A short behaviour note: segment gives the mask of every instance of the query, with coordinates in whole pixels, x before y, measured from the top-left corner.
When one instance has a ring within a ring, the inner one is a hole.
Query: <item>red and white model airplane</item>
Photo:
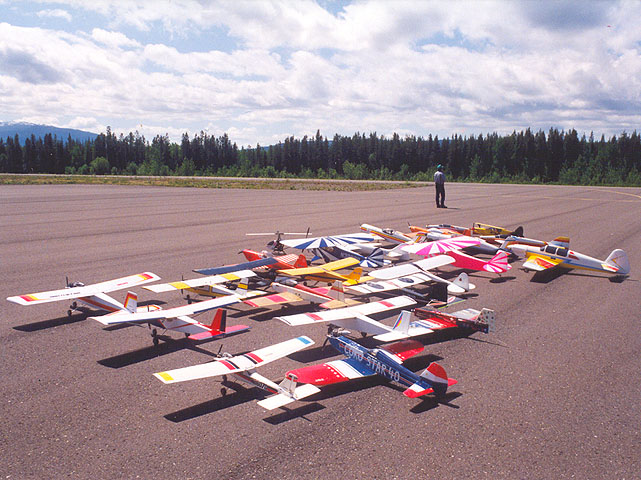
[[[159,307],[143,311],[132,308],[125,312],[119,311],[107,315],[90,318],[99,322],[106,326],[127,324],[138,325],[145,325],[162,328],[168,331],[183,333],[191,340],[203,340],[223,336],[248,330],[250,327],[243,325],[226,326],[226,316],[224,310],[218,310],[211,324],[207,325],[194,320],[190,316],[242,301],[243,297],[236,295],[226,296],[192,304],[172,308],[164,310]],[[159,343],[156,327],[151,330],[154,346]]]

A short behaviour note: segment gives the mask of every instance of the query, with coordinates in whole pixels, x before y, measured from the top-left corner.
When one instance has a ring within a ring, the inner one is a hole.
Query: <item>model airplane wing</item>
[[[564,262],[560,259],[552,258],[532,253],[527,255],[527,260],[523,263],[522,268],[530,270],[539,271],[543,271],[556,266]]]
[[[387,299],[348,307],[325,311],[298,314],[279,317],[274,317],[291,326],[315,323],[320,322],[329,322],[355,318],[365,317],[369,315],[415,304],[414,300],[406,296],[399,296]]]
[[[132,287],[161,279],[156,274],[149,272],[142,273],[94,284],[67,288],[51,291],[8,297],[7,300],[11,302],[23,305],[29,305],[85,297]]]
[[[180,290],[199,287],[216,285],[222,283],[240,280],[246,278],[257,276],[252,270],[238,270],[238,271],[188,280],[179,281],[161,284],[155,284],[143,287],[143,288],[156,293],[161,293],[173,290]]]
[[[251,269],[264,266],[273,265],[277,263],[277,260],[272,257],[264,258],[250,261],[234,265],[198,269],[194,269],[193,271],[204,275],[215,275],[239,271],[247,269]]]
[[[292,303],[304,301],[304,299],[297,295],[293,293],[289,292],[280,292],[282,293],[273,294],[259,297],[254,299],[244,300],[246,304],[257,308],[283,304],[288,303]]]
[[[368,243],[374,241],[376,237],[371,234],[362,232],[364,233],[358,233],[341,235],[317,237],[313,238],[295,239],[282,240],[280,243],[286,246],[302,250],[307,249],[325,248],[335,246],[342,246],[359,243]]]
[[[177,382],[230,374],[250,370],[291,354],[305,348],[315,342],[305,335],[276,344],[266,347],[241,355],[231,356],[207,363],[163,372],[156,373],[153,375],[165,383],[172,383]]]
[[[428,258],[411,263],[404,264],[392,267],[370,271],[369,275],[377,279],[384,280],[389,280],[429,270],[437,268],[453,263],[455,260],[451,257],[447,255],[439,255]]]
[[[410,253],[414,253],[418,255],[427,256],[432,256],[445,253],[454,250],[460,250],[469,247],[478,245],[482,242],[480,239],[467,236],[460,236],[449,239],[439,240],[432,241],[432,242],[408,244],[403,246],[402,249]]]
[[[228,305],[242,301],[244,299],[236,295],[230,295],[222,297],[164,310],[160,309],[146,312],[131,313],[119,312],[115,315],[111,315],[98,317],[88,317],[106,325],[124,323],[147,323],[156,320],[162,320],[175,318],[198,314],[212,309]]]
[[[294,276],[301,276],[319,274],[350,267],[359,264],[358,260],[352,257],[348,258],[342,259],[327,263],[322,265],[302,268],[297,268],[279,271],[279,273]]]
[[[376,371],[352,358],[337,360],[293,370],[287,372],[286,376],[292,374],[296,377],[298,382],[316,385],[325,385],[342,382],[353,379],[376,375]],[[413,340],[406,340],[381,347],[385,351],[399,363],[423,351],[424,347],[420,342]]]

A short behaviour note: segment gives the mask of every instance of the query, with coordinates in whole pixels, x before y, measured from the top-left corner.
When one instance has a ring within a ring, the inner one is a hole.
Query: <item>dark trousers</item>
[[[435,185],[436,189],[436,206],[438,207],[442,207],[444,206],[445,196],[445,189],[444,184],[440,184],[436,183]],[[439,202],[439,198],[440,196],[440,200]]]

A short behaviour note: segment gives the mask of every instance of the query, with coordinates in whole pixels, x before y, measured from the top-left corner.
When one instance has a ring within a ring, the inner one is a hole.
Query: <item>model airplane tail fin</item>
[[[404,244],[400,244],[387,251],[385,255],[392,260],[401,260],[401,261],[409,259],[409,253],[401,248]]]
[[[359,266],[354,269],[346,278],[347,278],[346,282],[348,285],[351,284],[357,284],[360,279],[362,275],[363,269]]]
[[[343,302],[345,301],[345,297],[343,284],[340,280],[336,280],[332,285],[332,286],[328,294],[333,299]]]
[[[464,272],[463,272],[451,283],[457,287],[464,290],[466,292],[467,292],[474,287],[474,286],[470,284],[468,274]]]
[[[226,328],[226,309],[220,308],[216,310],[213,320],[211,324],[207,326],[211,331],[216,332],[224,332]]]
[[[393,330],[401,333],[407,335],[409,329],[411,316],[411,312],[406,310],[402,310],[397,318],[397,319],[393,326]]]
[[[293,268],[306,268],[308,265],[305,255],[301,254],[300,254],[293,266],[295,267]]]
[[[495,256],[486,263],[483,267],[484,270],[493,273],[504,273],[512,267],[508,262],[508,254],[504,251],[498,251]]]
[[[434,361],[420,374],[421,379],[403,392],[407,397],[414,398],[433,393],[439,397],[443,397],[446,393],[448,387],[458,382],[456,380],[448,378],[447,374],[444,368]]]
[[[133,292],[129,291],[126,296],[125,300],[124,305],[127,311],[131,313],[136,313],[137,311],[137,294]]]
[[[618,249],[614,249],[605,261],[605,264],[615,269],[617,274],[624,275],[629,275],[631,267],[626,253],[624,250]]]
[[[245,256],[248,261],[252,261],[261,259],[261,256],[256,252],[252,250],[244,249],[246,250],[242,250],[243,255]]]
[[[483,323],[487,324],[488,328],[486,333],[488,333],[496,331],[496,316],[494,310],[488,309],[483,307],[476,320],[479,323]]]

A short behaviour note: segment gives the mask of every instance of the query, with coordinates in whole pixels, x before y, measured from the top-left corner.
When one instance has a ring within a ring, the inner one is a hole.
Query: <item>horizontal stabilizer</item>
[[[294,390],[293,395],[282,393],[271,396],[256,403],[267,410],[272,410],[286,405],[295,401],[313,395],[321,390],[317,387],[310,384],[306,384],[298,387]]]
[[[188,338],[191,340],[199,341],[221,337],[239,333],[250,330],[251,327],[244,325],[234,325],[225,328],[223,332],[217,331],[206,331],[191,335]]]

